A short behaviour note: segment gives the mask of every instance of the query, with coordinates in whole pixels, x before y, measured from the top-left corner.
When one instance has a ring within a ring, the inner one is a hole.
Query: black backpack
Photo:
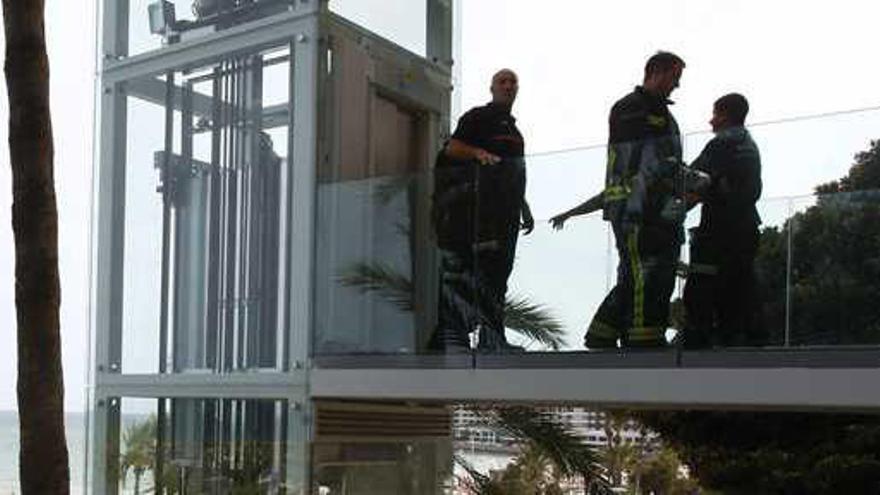
[[[438,245],[441,249],[452,250],[468,249],[475,241],[500,240],[516,233],[518,229],[522,200],[525,190],[525,173],[524,162],[520,159],[505,159],[501,163],[490,166],[480,166],[474,161],[455,161],[446,156],[444,147],[436,155],[434,171],[434,190],[431,214]]]
[[[478,170],[476,164],[470,161],[463,162],[451,159],[445,154],[445,146],[437,153],[433,170],[434,182],[434,191],[432,197],[431,217],[438,245],[441,249],[452,250],[466,249],[472,242],[474,235],[474,220],[476,213],[475,196]]]

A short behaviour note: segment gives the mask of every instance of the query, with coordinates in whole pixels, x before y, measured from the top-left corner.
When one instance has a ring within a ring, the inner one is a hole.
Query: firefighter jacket
[[[677,179],[682,161],[682,151],[679,128],[668,107],[671,102],[665,98],[648,92],[641,87],[636,87],[634,91],[617,102],[612,108],[609,119],[609,138],[605,193],[604,218],[610,221],[643,224],[670,223],[661,213],[675,199]]]

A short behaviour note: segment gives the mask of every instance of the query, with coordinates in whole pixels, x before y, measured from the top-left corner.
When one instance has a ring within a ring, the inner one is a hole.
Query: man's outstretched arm
[[[563,228],[565,221],[572,217],[589,214],[602,209],[604,205],[604,191],[595,195],[582,203],[567,211],[551,218],[550,222],[553,226],[553,228],[559,230]]]

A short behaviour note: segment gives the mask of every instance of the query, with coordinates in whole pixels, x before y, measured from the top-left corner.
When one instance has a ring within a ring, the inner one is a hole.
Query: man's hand
[[[567,213],[562,213],[551,218],[549,222],[552,224],[553,229],[558,230],[562,230],[566,221],[567,221],[569,217]]]
[[[526,202],[524,203],[522,211],[522,219],[521,228],[524,232],[524,235],[529,235],[534,229],[535,223],[530,209]]]
[[[499,163],[502,159],[500,157],[480,148],[475,148],[473,153],[476,160],[482,165],[493,165]]]

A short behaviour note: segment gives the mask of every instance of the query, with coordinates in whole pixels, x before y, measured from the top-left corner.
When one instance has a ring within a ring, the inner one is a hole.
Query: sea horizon
[[[19,470],[19,439],[18,412],[14,410],[0,410],[0,495],[20,495]],[[65,411],[65,425],[70,473],[70,494],[75,495],[81,495],[85,492],[84,479],[86,457],[85,453],[86,445],[86,411]]]

